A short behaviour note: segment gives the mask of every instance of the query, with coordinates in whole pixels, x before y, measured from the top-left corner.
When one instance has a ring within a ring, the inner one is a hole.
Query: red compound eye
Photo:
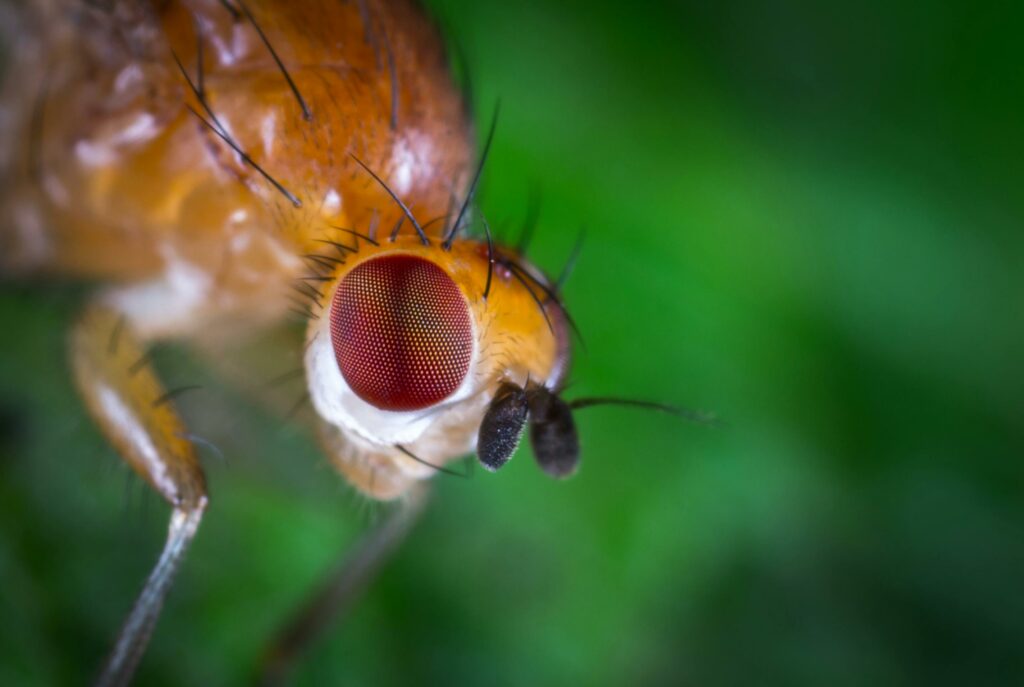
[[[457,389],[468,371],[472,350],[472,333],[470,317],[465,299],[452,279],[434,263],[411,255],[394,255],[368,260],[353,268],[338,286],[331,309],[331,333],[336,359],[346,382],[361,399],[379,408],[392,411],[421,409],[441,401]]]

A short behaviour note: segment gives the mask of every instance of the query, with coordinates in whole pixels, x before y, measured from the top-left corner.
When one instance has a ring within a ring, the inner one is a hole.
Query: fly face
[[[569,345],[566,315],[546,279],[506,250],[468,239],[453,243],[448,250],[436,243],[425,245],[415,236],[403,236],[376,246],[366,240],[350,247],[353,251],[332,277],[319,305],[324,316],[311,322],[307,338],[306,369],[312,403],[322,419],[347,447],[338,465],[353,484],[375,498],[393,498],[449,462],[475,450],[491,451],[480,458],[486,467],[493,452],[491,440],[478,445],[483,426],[496,427],[494,405],[500,406],[504,388],[541,385],[557,389],[568,365]]]

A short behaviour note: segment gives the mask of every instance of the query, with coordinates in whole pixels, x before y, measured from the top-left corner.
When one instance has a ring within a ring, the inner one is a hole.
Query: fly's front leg
[[[381,487],[375,493],[394,502],[388,506],[390,511],[380,523],[368,532],[344,555],[271,641],[264,653],[257,679],[258,684],[269,687],[288,683],[292,671],[303,655],[342,618],[388,560],[398,549],[422,515],[429,500],[429,485],[423,482],[408,484],[399,481],[380,467],[381,474],[375,486]],[[335,467],[361,465],[370,472],[377,470],[374,460],[381,460],[380,456],[356,457],[337,430],[321,422],[320,427],[321,444]],[[394,493],[397,484],[402,484],[404,489],[400,497]],[[354,473],[346,467],[344,473],[347,477]]]
[[[93,419],[124,460],[173,507],[165,547],[125,622],[98,681],[99,685],[123,685],[129,682],[149,640],[176,572],[197,529],[207,502],[205,478],[192,445],[186,438],[186,430],[156,375],[128,321],[120,314],[104,305],[96,304],[87,308],[75,325],[70,338],[69,355],[75,382]]]

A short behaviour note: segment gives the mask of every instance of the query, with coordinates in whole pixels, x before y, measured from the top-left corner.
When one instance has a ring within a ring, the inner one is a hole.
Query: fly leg
[[[110,307],[96,304],[87,308],[71,331],[69,354],[75,383],[93,419],[124,460],[171,505],[172,509],[167,539],[162,553],[125,621],[97,682],[104,687],[124,685],[130,681],[147,645],[174,577],[196,532],[207,503],[205,478],[183,424],[155,373],[128,321]]]
[[[429,496],[429,486],[422,482],[412,486],[397,503],[385,519],[358,542],[353,550],[347,552],[272,640],[264,654],[257,683],[266,686],[285,684],[291,671],[302,655],[338,621],[372,580],[389,557],[398,549],[425,509]],[[325,449],[331,449],[330,442],[324,441]]]

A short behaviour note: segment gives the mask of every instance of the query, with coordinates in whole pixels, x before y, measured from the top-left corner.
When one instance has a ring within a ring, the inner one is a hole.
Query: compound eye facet
[[[473,344],[471,319],[465,298],[449,275],[434,263],[416,256],[400,254],[370,259],[354,267],[342,280],[333,299],[330,326],[336,360],[348,385],[361,399],[378,408],[393,411],[408,411],[429,407],[451,395],[460,385],[468,372]]]

